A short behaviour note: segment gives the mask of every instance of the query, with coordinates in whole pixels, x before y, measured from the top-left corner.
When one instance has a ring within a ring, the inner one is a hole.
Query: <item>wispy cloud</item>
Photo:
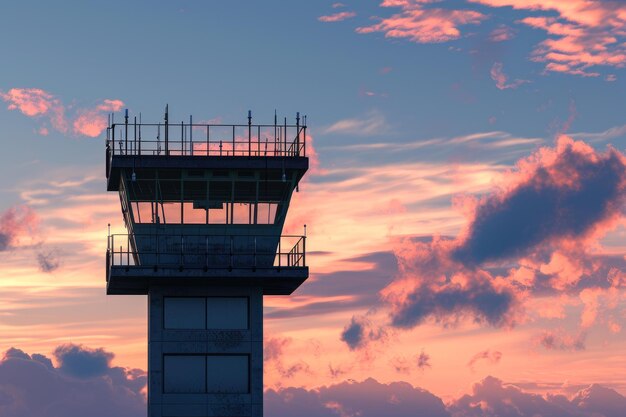
[[[621,138],[626,138],[626,125],[612,127],[601,132],[589,132],[571,133],[567,135],[575,139],[582,139],[587,140],[591,142],[597,142],[608,141],[612,139]]]
[[[499,363],[502,357],[502,353],[499,351],[491,350],[487,349],[489,350],[482,351],[472,356],[470,360],[467,365],[470,370],[474,370],[475,366],[478,362],[483,361],[487,362],[491,364],[495,364]]]
[[[562,330],[557,330],[551,331],[545,330],[536,339],[537,343],[544,347],[545,349],[550,350],[573,351],[585,350],[586,333],[582,332],[576,335],[572,335],[568,334]]]
[[[359,136],[371,136],[383,134],[389,132],[390,128],[383,114],[378,111],[371,111],[365,118],[355,118],[343,119],[336,122],[324,129],[323,132],[327,134],[333,133],[338,134],[343,134]]]
[[[493,42],[502,42],[510,40],[514,38],[516,33],[514,29],[509,26],[505,25],[500,25],[489,34],[489,40]]]
[[[329,22],[336,22],[343,21],[352,17],[356,16],[356,12],[351,12],[345,11],[347,12],[340,12],[329,15],[326,15],[318,17],[318,20],[322,22],[328,23]]]

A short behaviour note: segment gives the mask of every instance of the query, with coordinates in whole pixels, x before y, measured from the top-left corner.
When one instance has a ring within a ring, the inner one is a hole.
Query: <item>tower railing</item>
[[[106,257],[107,271],[113,266],[125,266],[197,268],[209,269],[216,268],[243,268],[247,269],[268,268],[299,268],[306,267],[306,236],[294,235],[273,236],[261,235],[197,235],[165,234],[113,234],[108,236]]]
[[[106,129],[106,144],[109,155],[122,155],[139,156],[143,155],[158,156],[244,156],[277,157],[306,157],[306,125],[295,124],[255,125],[251,124],[241,125],[181,123],[156,124],[140,123],[134,121],[130,123],[112,124]]]

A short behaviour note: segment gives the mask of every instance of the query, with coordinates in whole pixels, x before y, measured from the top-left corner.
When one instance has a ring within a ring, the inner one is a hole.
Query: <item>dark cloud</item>
[[[371,417],[413,417],[417,415],[432,417],[622,417],[626,406],[626,398],[615,391],[599,385],[593,385],[581,390],[570,399],[564,396],[551,394],[544,396],[529,393],[516,386],[504,383],[494,377],[488,377],[473,386],[471,393],[451,402],[446,406],[441,399],[425,390],[414,387],[404,381],[382,384],[371,378],[361,382],[349,381],[310,390],[294,387],[267,390],[264,395],[265,414],[275,417],[327,417],[348,416]],[[146,377],[143,371],[109,366],[111,354],[100,349],[89,349],[78,346],[67,346],[57,350],[64,360],[74,359],[92,369],[90,377],[71,375],[54,366],[47,357],[37,354],[30,355],[18,349],[10,348],[0,362],[0,417],[142,417],[146,415],[146,404],[142,391],[145,387]]]
[[[364,338],[364,330],[363,325],[359,322],[353,317],[350,323],[346,326],[341,334],[341,340],[345,342],[349,347],[351,349],[355,349],[359,347],[363,344]]]
[[[525,172],[527,176],[509,192],[502,194],[496,193],[486,198],[477,205],[466,239],[452,254],[453,258],[465,264],[475,265],[490,261],[523,256],[539,245],[552,240],[566,238],[577,239],[583,237],[603,221],[620,214],[625,193],[626,167],[624,156],[612,148],[603,155],[569,142],[561,142],[553,160],[547,158]]]
[[[6,251],[9,247],[11,239],[9,235],[6,233],[0,232],[0,252],[2,251]]]
[[[398,239],[394,248],[398,269],[393,281],[380,291],[382,300],[390,309],[390,326],[407,330],[430,320],[448,327],[464,319],[496,327],[512,327],[524,318],[524,302],[528,294],[555,294],[565,291],[573,292],[592,287],[609,287],[607,277],[615,268],[624,271],[624,259],[603,259],[587,252],[587,247],[617,225],[622,217],[626,193],[626,157],[611,147],[604,153],[597,152],[584,143],[561,137],[554,148],[542,148],[529,157],[518,162],[515,170],[506,174],[500,187],[480,200],[469,198],[459,200],[468,216],[467,229],[455,238],[436,237],[429,241],[406,238]],[[343,339],[352,348],[358,348],[365,336],[361,324],[353,321],[344,329]]]
[[[473,370],[476,363],[480,361],[485,361],[492,364],[498,364],[502,356],[502,353],[498,351],[492,351],[488,349],[484,351],[479,352],[473,356],[470,360],[467,365],[469,368]]]
[[[287,345],[291,343],[291,339],[287,338],[273,337],[269,337],[264,343],[264,349],[263,351],[264,361],[280,360],[283,355],[283,350]]]
[[[377,328],[373,326],[370,320],[363,316],[353,316],[350,323],[344,328],[341,334],[341,340],[345,342],[351,350],[355,350],[364,347],[372,341],[384,339],[387,333],[381,328]]]
[[[291,338],[270,337],[264,343],[264,363],[268,370],[271,369],[277,371],[280,376],[285,379],[289,379],[300,373],[311,373],[311,368],[307,363],[301,360],[289,364],[285,364],[285,358],[289,357],[284,353],[285,349],[291,344]]]
[[[40,252],[36,255],[40,270],[47,273],[52,272],[57,269],[60,265],[59,257],[57,251],[51,251],[47,252]]]
[[[561,330],[557,330],[555,331],[544,331],[537,339],[540,345],[549,350],[575,351],[585,350],[586,333],[582,332],[574,336],[568,334]]]
[[[57,347],[53,353],[60,366],[60,370],[68,375],[80,378],[89,378],[104,375],[110,368],[110,363],[114,356],[113,354],[102,349],[92,349],[86,348],[81,345],[68,344]]]
[[[451,318],[457,318],[467,315],[473,316],[475,321],[488,323],[493,326],[500,327],[507,323],[507,315],[513,308],[516,301],[515,296],[509,289],[498,289],[494,287],[487,281],[474,280],[464,285],[452,283],[435,289],[428,286],[421,286],[410,292],[393,313],[391,323],[394,327],[403,328],[411,328],[422,323],[426,318],[430,317],[441,323],[449,323]]]
[[[313,390],[308,390],[297,388],[288,388],[280,390],[268,390],[265,394],[265,406],[266,414],[275,417],[327,417],[348,416],[371,417],[391,416],[396,417],[414,417],[418,415],[433,417],[450,417],[441,399],[426,391],[412,386],[403,382],[396,382],[389,384],[382,384],[371,378],[361,382],[346,382]]]
[[[79,371],[80,378],[63,370],[54,367],[49,358],[39,354],[29,355],[18,349],[9,348],[0,364],[0,416],[5,417],[111,417],[145,417],[146,409],[145,398],[141,391],[145,387],[146,379],[144,372],[116,367],[111,367],[107,361],[104,369],[100,368],[102,357],[109,357],[113,355],[99,349],[91,350],[76,346],[72,348],[66,346],[58,352],[64,360],[79,358],[74,364],[82,363],[95,374],[87,378]],[[92,362],[99,364],[94,367]]]
[[[431,367],[430,360],[430,356],[423,351],[418,355],[416,355],[410,359],[405,357],[395,357],[391,359],[390,363],[393,367],[398,373],[409,374],[415,369],[420,371],[424,371]]]
[[[424,370],[431,367],[430,360],[430,356],[423,351],[417,356],[417,368],[421,370]]]

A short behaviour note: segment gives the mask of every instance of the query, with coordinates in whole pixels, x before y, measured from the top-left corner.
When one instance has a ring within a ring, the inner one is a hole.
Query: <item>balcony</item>
[[[106,259],[107,293],[112,294],[146,294],[152,285],[209,285],[232,286],[260,286],[267,295],[291,294],[308,276],[308,267],[306,263],[306,236],[238,235],[174,235],[160,234],[140,235],[117,234],[108,236]]]

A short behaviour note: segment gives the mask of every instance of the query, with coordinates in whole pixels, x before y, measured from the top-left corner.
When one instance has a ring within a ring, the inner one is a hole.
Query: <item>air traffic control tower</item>
[[[116,124],[111,114],[106,141],[106,166],[107,190],[119,192],[123,217],[128,234],[109,234],[106,261],[107,294],[148,295],[148,417],[238,417],[263,415],[263,295],[289,295],[308,278],[305,251],[306,236],[281,236],[291,196],[308,168],[306,152],[306,118],[296,117],[296,125],[274,119],[274,124],[253,126],[251,114],[244,125],[194,124],[191,117],[186,122],[170,123],[167,107],[162,123],[148,124],[129,120],[128,110],[122,122]]]

